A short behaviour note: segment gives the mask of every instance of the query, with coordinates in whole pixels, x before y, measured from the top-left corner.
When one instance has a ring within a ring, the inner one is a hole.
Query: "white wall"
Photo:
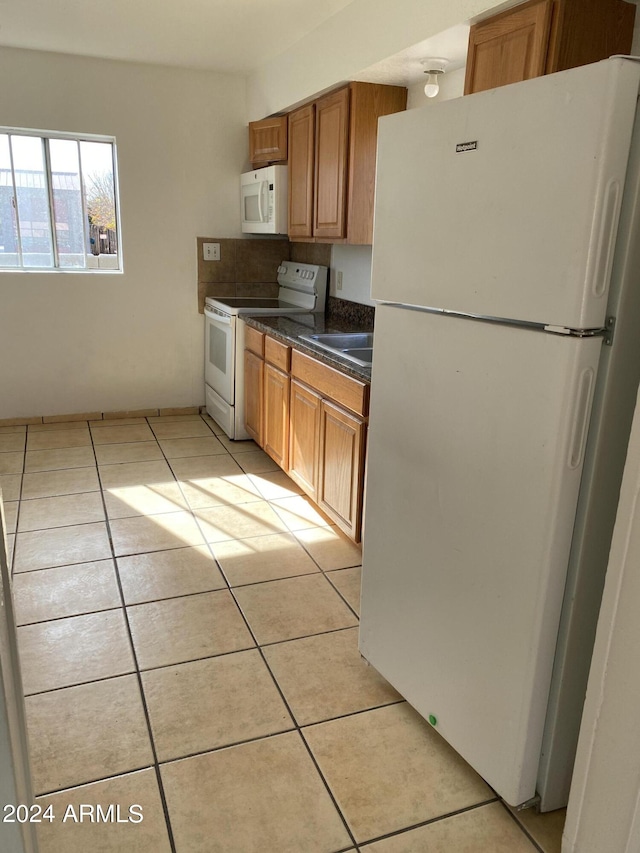
[[[563,853],[631,853],[640,849],[640,729],[638,725],[638,708],[640,701],[640,624],[638,617],[640,604],[640,409],[638,402],[630,440],[589,679],[562,847]]]
[[[492,0],[368,0],[354,1],[272,61],[257,69],[248,79],[248,114],[251,121],[286,109],[340,82],[352,79],[361,71],[453,26],[467,21],[499,6],[512,5],[512,1],[500,4]]]
[[[203,400],[203,321],[197,310],[196,237],[201,234],[240,237],[237,180],[247,154],[245,83],[242,77],[0,48],[0,124],[7,126],[113,135],[117,139],[124,265],[124,275],[0,273],[0,418],[202,404]]]

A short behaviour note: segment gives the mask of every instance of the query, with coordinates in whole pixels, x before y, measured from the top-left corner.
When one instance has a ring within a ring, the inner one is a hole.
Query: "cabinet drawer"
[[[369,394],[369,384],[353,378],[294,349],[292,353],[291,366],[291,374],[304,383],[318,390],[322,395],[327,397],[354,412],[364,417],[368,416]]]
[[[247,349],[259,356],[264,358],[264,344],[265,334],[256,330],[256,329],[247,326],[245,332],[245,349]]]
[[[289,373],[291,356],[291,347],[269,336],[265,336],[264,345],[264,359],[286,373]]]

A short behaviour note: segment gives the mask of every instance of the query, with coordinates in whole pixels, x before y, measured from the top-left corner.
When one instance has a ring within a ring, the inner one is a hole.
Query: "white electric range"
[[[244,423],[244,338],[245,324],[238,319],[245,315],[282,315],[324,312],[326,300],[327,278],[327,267],[288,261],[283,261],[278,268],[277,278],[279,289],[277,298],[245,298],[207,297],[205,303],[205,395],[207,412],[222,428],[231,439],[249,439]]]

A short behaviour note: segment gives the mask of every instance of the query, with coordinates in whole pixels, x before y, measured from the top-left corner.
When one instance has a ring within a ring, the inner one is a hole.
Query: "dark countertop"
[[[310,342],[300,339],[299,335],[333,332],[348,332],[371,331],[371,326],[367,324],[357,324],[350,320],[333,317],[328,320],[324,314],[304,314],[277,316],[266,315],[254,316],[243,314],[240,318],[249,326],[274,337],[289,345],[291,345],[322,362],[346,374],[367,382],[371,382],[371,366],[362,366],[315,346]]]

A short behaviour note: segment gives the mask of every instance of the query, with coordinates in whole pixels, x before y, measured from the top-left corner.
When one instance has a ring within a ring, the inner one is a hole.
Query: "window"
[[[0,270],[67,271],[122,270],[119,243],[117,183],[115,139],[106,137],[65,135],[54,133],[37,133],[28,130],[0,128]]]

